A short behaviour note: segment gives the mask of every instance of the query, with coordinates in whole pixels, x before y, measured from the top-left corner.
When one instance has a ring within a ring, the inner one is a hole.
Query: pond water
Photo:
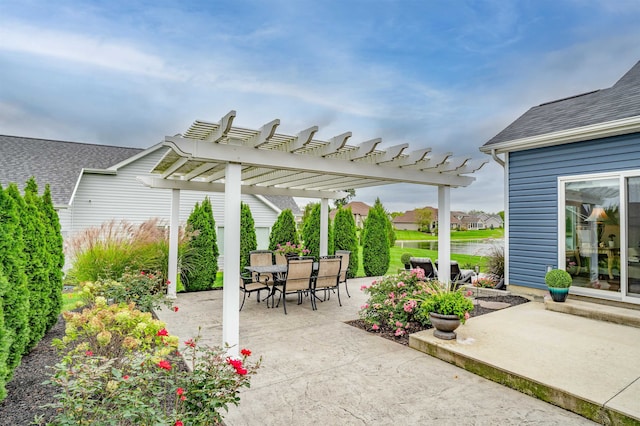
[[[460,254],[464,254],[480,256],[485,256],[491,254],[494,247],[504,247],[504,239],[479,239],[477,240],[451,240],[451,253]],[[396,246],[400,247],[417,248],[438,251],[438,241],[396,241]]]

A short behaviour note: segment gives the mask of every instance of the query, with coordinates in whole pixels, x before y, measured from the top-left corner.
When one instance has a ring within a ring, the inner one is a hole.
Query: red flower
[[[174,425],[175,426],[183,426],[183,422],[179,420],[177,420]]]
[[[227,362],[235,368],[237,369],[242,367],[242,361],[237,359],[227,358]]]
[[[251,355],[251,351],[247,349],[242,349],[241,352],[242,355],[245,356],[249,356]]]
[[[194,340],[193,339],[189,339],[183,343],[186,344],[184,345],[194,348],[196,347],[196,344]]]
[[[168,279],[166,282],[166,285],[170,285],[171,283],[170,279],[169,281]]]
[[[86,356],[93,356],[94,354],[91,350],[87,350],[85,353]]]
[[[123,378],[125,380],[129,379],[130,376],[128,375],[124,375]]]
[[[185,399],[186,401],[186,398],[183,394],[180,398],[180,400],[184,401]]]
[[[144,276],[145,275],[145,271],[141,271],[140,274]]]
[[[177,306],[173,306],[173,308],[172,308],[174,312],[178,312],[179,308]]]
[[[184,389],[182,388],[178,388],[176,391],[177,395],[182,396],[184,392]]]
[[[167,336],[169,335],[168,332],[165,328],[163,328],[157,332],[157,336]]]
[[[169,362],[165,360],[161,360],[157,365],[159,368],[164,369],[169,371],[172,367],[170,363]]]
[[[248,371],[246,370],[248,369],[242,368],[236,368],[236,372],[240,375],[246,375]]]

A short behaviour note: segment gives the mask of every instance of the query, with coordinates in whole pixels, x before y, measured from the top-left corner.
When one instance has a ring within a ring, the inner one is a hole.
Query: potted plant
[[[547,285],[552,298],[556,302],[563,302],[566,300],[572,281],[571,275],[567,271],[560,269],[554,269],[547,272],[545,276],[545,282]]]
[[[616,235],[615,234],[611,234],[607,237],[609,237],[609,242],[608,240],[609,247],[613,248],[615,245],[615,239]]]
[[[433,292],[425,298],[420,307],[422,315],[428,315],[429,320],[435,329],[434,334],[435,337],[446,340],[452,340],[456,338],[455,330],[469,318],[469,312],[474,309],[473,302],[465,296],[460,289],[454,291],[454,286],[445,284],[436,283],[433,288]]]
[[[401,262],[404,264],[405,270],[409,270],[411,267],[410,262],[410,258],[412,257],[410,253],[403,253],[401,256]]]
[[[277,244],[276,251],[275,249],[276,254],[282,255],[287,257],[292,256],[302,256],[310,253],[310,250],[306,249],[302,244],[294,244],[290,242],[286,242],[285,244]]]

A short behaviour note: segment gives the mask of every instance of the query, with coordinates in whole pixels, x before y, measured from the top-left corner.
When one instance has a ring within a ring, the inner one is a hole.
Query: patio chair
[[[243,298],[242,303],[239,310],[241,311],[244,305],[248,293],[250,298],[250,293],[257,292],[257,302],[260,303],[260,291],[265,290],[268,292],[272,291],[268,285],[267,286],[267,281],[253,280],[253,275],[247,275],[240,277],[240,289],[243,293]]]
[[[410,264],[412,269],[419,268],[423,269],[425,273],[425,279],[429,279],[429,280],[438,278],[437,273],[437,269],[434,265],[430,258],[416,257],[410,257]]]
[[[317,276],[313,280],[311,301],[313,309],[317,310],[316,299],[317,299],[316,292],[322,289],[325,293],[325,301],[328,290],[333,290],[337,291],[339,306],[341,306],[339,288],[341,273],[341,267],[342,257],[338,255],[334,256],[321,256],[319,260]]]
[[[287,263],[287,257],[284,255],[279,253],[275,253],[274,258],[275,256],[275,264],[282,264],[286,265]]]
[[[455,283],[457,287],[462,284],[471,283],[472,279],[475,275],[475,270],[461,269],[457,261],[450,261],[450,279],[451,283]],[[438,261],[436,260],[435,264],[438,269]]]
[[[273,252],[268,250],[255,250],[250,252],[250,257],[249,261],[251,266],[268,266],[273,265]],[[265,281],[273,283],[273,278],[272,274],[261,274],[255,273],[253,277],[254,281]]]
[[[298,296],[298,304],[302,304],[302,299],[303,293],[311,291],[311,283],[313,268],[313,258],[307,257],[294,257],[288,259],[287,274],[282,286],[274,286],[274,292],[278,290],[281,294],[281,297],[283,304],[284,313],[287,314],[286,307],[286,295],[296,293]],[[277,302],[279,307],[280,298]]]
[[[339,283],[345,283],[345,289],[349,298],[350,296],[348,289],[347,280],[347,273],[349,265],[351,252],[346,250],[336,250],[335,253],[336,256],[340,256],[342,260],[341,261],[340,276]]]

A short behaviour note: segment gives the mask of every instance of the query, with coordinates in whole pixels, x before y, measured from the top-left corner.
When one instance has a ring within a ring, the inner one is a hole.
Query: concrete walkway
[[[262,356],[262,366],[252,380],[251,388],[242,391],[240,406],[231,408],[225,419],[226,425],[310,425],[314,424],[347,425],[429,424],[446,425],[519,425],[523,424],[568,425],[593,424],[590,420],[486,379],[426,354],[348,325],[343,322],[357,318],[357,313],[367,297],[359,290],[360,285],[370,283],[371,279],[349,280],[350,299],[341,291],[343,306],[339,307],[335,295],[312,311],[308,299],[299,306],[292,295],[287,306],[288,315],[284,315],[282,308],[269,310],[264,303],[256,303],[255,295],[248,299],[240,315],[240,346],[251,350],[255,356]],[[222,291],[179,294],[175,304],[180,310],[176,313],[166,310],[157,313],[171,333],[180,337],[181,342],[196,336],[200,327],[204,343],[219,345],[221,341]],[[521,331],[518,335],[534,343],[549,339],[538,330],[528,331],[527,322],[509,318]],[[610,362],[619,362],[623,355],[612,357],[611,341],[603,345],[603,351],[593,362],[605,371]],[[519,364],[527,365],[538,357],[548,363],[562,356],[549,357],[549,352],[537,353],[533,350],[523,354]],[[512,358],[509,352],[520,344],[516,341],[507,341],[495,352],[504,359]],[[471,320],[459,330],[479,330],[480,318],[494,316],[508,311],[501,311]],[[555,342],[561,354],[576,354],[570,359],[579,358],[580,349]],[[578,378],[583,374],[580,368],[583,364],[577,364],[565,376]],[[626,359],[625,365],[638,364],[639,357]],[[475,342],[481,342],[484,338],[478,335]],[[466,347],[487,345],[460,345]]]

